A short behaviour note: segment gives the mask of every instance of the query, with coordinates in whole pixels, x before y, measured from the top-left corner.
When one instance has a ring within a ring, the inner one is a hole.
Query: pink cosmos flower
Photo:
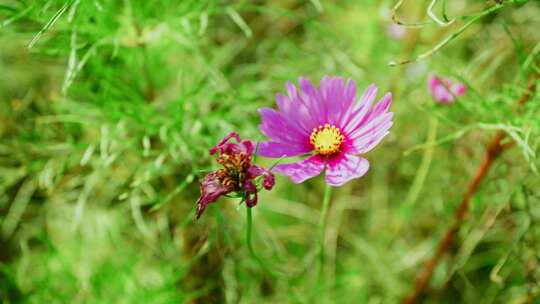
[[[217,161],[224,167],[205,176],[200,186],[200,197],[197,203],[197,219],[200,217],[208,205],[218,200],[219,197],[233,192],[237,193],[244,198],[247,206],[251,208],[257,204],[257,194],[258,190],[254,180],[258,177],[262,177],[262,185],[266,190],[271,190],[274,185],[275,180],[273,174],[266,169],[262,167],[252,164],[252,156],[254,152],[254,146],[252,141],[248,140],[241,140],[237,133],[232,132],[209,151],[211,155],[218,153]],[[232,138],[236,139],[237,143],[228,142]]]
[[[300,91],[290,82],[286,83],[287,96],[277,93],[276,100],[279,110],[264,108],[259,110],[263,123],[258,127],[271,140],[260,143],[258,155],[276,158],[309,154],[306,158],[300,161],[276,166],[274,170],[287,176],[295,183],[300,183],[325,171],[326,175],[325,180],[330,186],[340,186],[355,178],[362,177],[369,169],[369,161],[358,155],[366,153],[375,147],[390,130],[393,113],[388,112],[392,99],[391,93],[387,93],[373,108],[372,105],[378,93],[375,85],[370,85],[357,103],[356,83],[350,79],[346,81],[342,78],[325,76],[320,82],[318,89],[302,76],[299,80]]]
[[[466,92],[466,88],[464,84],[457,82],[453,83],[447,78],[442,78],[431,74],[428,78],[428,88],[432,96],[435,101],[441,103],[450,104],[454,103],[457,97],[462,95]]]

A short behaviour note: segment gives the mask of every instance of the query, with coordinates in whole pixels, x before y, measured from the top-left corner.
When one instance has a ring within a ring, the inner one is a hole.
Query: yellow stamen
[[[317,153],[324,156],[328,156],[333,154],[339,151],[344,140],[344,137],[341,132],[338,128],[334,126],[329,124],[325,124],[313,129],[313,130],[310,136],[310,142],[314,148]]]

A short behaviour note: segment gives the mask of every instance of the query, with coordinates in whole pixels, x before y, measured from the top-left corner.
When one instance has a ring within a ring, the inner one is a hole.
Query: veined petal
[[[391,104],[392,100],[392,93],[388,92],[390,93],[385,94],[373,109],[370,113],[369,119],[387,112]]]
[[[365,91],[362,96],[360,100],[342,119],[341,125],[345,133],[349,133],[358,125],[362,122],[371,109],[371,106],[375,100],[378,91],[377,87],[372,83]]]
[[[393,113],[384,113],[372,119],[352,132],[349,136],[350,140],[354,142],[356,140],[365,136],[376,133],[379,129],[383,129],[387,126],[388,127],[392,126],[387,124],[391,122],[393,117]]]
[[[233,191],[233,188],[229,185],[223,185],[219,180],[219,175],[217,171],[209,173],[205,176],[200,186],[200,197],[197,203],[197,210],[196,215],[197,219],[200,217],[210,203],[214,203],[220,196],[224,195]]]
[[[299,77],[299,83],[301,90],[302,94],[299,99],[305,104],[313,118],[314,122],[318,125],[322,124],[327,121],[327,114],[328,116],[327,106],[322,98],[321,94],[318,90],[310,81],[303,77]],[[316,128],[316,125],[312,126]]]
[[[296,109],[299,113],[297,114],[303,114],[298,122],[307,128],[308,131],[319,124],[318,119],[317,113],[314,108],[311,104],[311,100],[306,95],[304,92],[299,93],[296,87],[292,82],[288,81],[286,84],[286,89],[288,93],[288,96],[291,102],[294,106],[293,111],[288,113],[295,113]]]
[[[328,161],[326,171],[326,175],[325,179],[328,184],[336,187],[341,186],[353,179],[361,177],[368,171],[369,167],[369,162],[364,158],[348,154],[343,154]]]
[[[346,133],[351,139],[355,139],[360,136],[368,130],[378,127],[383,119],[382,117],[386,117],[391,120],[392,114],[388,112],[390,106],[392,101],[392,93],[386,93],[377,104],[374,108],[369,110],[367,114],[365,114],[363,118],[353,124],[350,124],[348,130],[347,128]],[[390,118],[387,117],[390,116]]]
[[[360,100],[359,105],[362,105],[368,103],[368,102],[371,103],[375,100],[378,90],[377,86],[374,84],[370,84],[366,90],[364,92]]]
[[[354,103],[356,96],[356,84],[349,78],[347,85],[342,77],[333,77],[325,76],[320,83],[320,93],[325,105],[325,110],[327,114],[327,122],[333,125],[339,125],[343,116],[348,112]]]
[[[301,130],[294,124],[280,113],[270,108],[260,108],[259,112],[261,116],[262,122],[259,128],[265,135],[275,141],[285,143],[291,145],[297,145],[305,140],[306,137],[309,137],[309,134]]]
[[[355,140],[351,144],[353,148],[348,152],[352,153],[362,154],[368,152],[376,146],[389,132],[388,131],[392,125],[391,121],[380,128],[376,130],[372,133],[367,134]]]
[[[352,79],[350,77],[347,81],[347,83],[345,91],[345,97],[348,102],[349,100],[351,104],[348,106],[352,106],[356,100],[357,88],[356,82]]]
[[[274,169],[274,171],[282,174],[287,176],[295,183],[301,183],[308,179],[316,176],[320,174],[323,170],[325,166],[325,163],[323,158],[317,155],[315,155],[302,160],[297,162],[286,164],[277,165]]]
[[[294,123],[301,132],[305,133],[309,133],[313,127],[316,123],[312,117],[309,111],[306,106],[302,103],[298,101],[294,102],[294,98],[277,93],[276,96],[276,102],[281,114],[289,119],[289,121]]]
[[[285,157],[289,157],[296,156],[308,153],[312,151],[312,147],[306,144],[299,143],[295,145],[285,143],[268,141],[266,142],[260,142],[259,145],[257,154],[264,157],[276,158]]]

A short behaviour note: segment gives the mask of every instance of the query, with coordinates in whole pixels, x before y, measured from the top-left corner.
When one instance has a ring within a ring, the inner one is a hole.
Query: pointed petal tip
[[[257,110],[257,111],[261,117],[261,121],[264,123],[265,119],[267,119],[267,115],[271,115],[277,112],[277,111],[272,108],[268,107],[262,107],[258,109]]]
[[[381,102],[383,102],[391,104],[393,100],[393,94],[392,92],[388,92],[381,98]]]
[[[316,89],[315,87],[309,79],[303,76],[300,76],[299,79],[299,83],[301,90],[305,92],[308,91]]]
[[[367,100],[373,100],[376,96],[378,92],[378,87],[375,85],[377,84],[372,83],[364,90],[363,94],[362,99]]]
[[[294,81],[288,80],[285,83],[285,88],[288,90],[297,88],[296,87],[296,85],[292,82]]]

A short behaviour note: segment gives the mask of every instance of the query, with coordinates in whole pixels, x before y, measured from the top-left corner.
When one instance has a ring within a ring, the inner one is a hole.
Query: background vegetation
[[[539,303],[540,201],[537,153],[540,149],[540,97],[535,93],[519,111],[515,107],[537,69],[540,46],[540,1],[403,1],[395,13],[401,22],[426,24],[397,30],[391,26],[393,1],[363,0],[319,1],[282,0],[268,1],[169,0],[155,1],[122,0],[55,1],[2,0],[0,10],[0,303],[396,303],[412,291],[415,278],[453,220],[453,213],[483,157],[486,143],[500,130],[514,143],[497,159],[471,202],[471,209],[452,246],[437,268],[422,301],[426,303]],[[328,289],[315,288],[316,227],[323,190],[322,177],[297,186],[279,176],[275,190],[263,193],[254,212],[254,248],[276,275],[268,275],[250,255],[244,241],[246,223],[243,205],[237,208],[237,200],[220,199],[198,222],[193,219],[199,179],[216,165],[206,151],[231,130],[260,141],[258,107],[272,106],[275,93],[283,90],[284,82],[304,75],[316,82],[325,74],[353,77],[362,89],[372,82],[394,94],[395,123],[390,135],[367,156],[372,166],[367,176],[333,192],[326,237]],[[452,106],[436,105],[428,94],[426,78],[431,73],[450,76],[467,84],[470,90]],[[477,20],[441,50],[419,62],[391,67],[388,62],[415,58],[444,39],[497,2],[502,8]],[[426,10],[434,2],[433,14],[458,19],[450,25],[435,23]]]

